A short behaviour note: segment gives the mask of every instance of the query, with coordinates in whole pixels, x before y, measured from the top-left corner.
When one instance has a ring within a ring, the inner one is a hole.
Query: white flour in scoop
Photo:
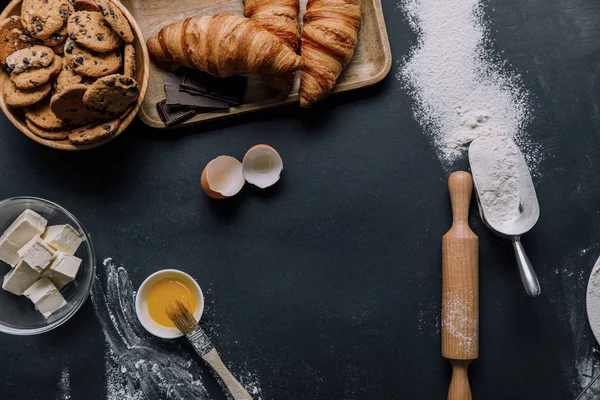
[[[469,160],[475,181],[480,202],[484,211],[486,219],[491,222],[506,223],[516,219],[519,215],[520,196],[519,189],[519,176],[518,172],[519,162],[519,150],[509,137],[498,135],[491,135],[479,139],[472,143],[469,153]]]
[[[500,132],[515,140],[527,151],[532,150],[530,143],[526,143],[522,133],[529,117],[526,91],[521,87],[519,77],[497,66],[503,62],[484,47],[490,41],[484,20],[482,0],[400,0],[399,6],[407,15],[411,25],[418,35],[418,43],[403,63],[398,75],[415,100],[414,111],[415,117],[432,138],[439,157],[447,167],[464,154],[469,143],[479,137]],[[532,162],[531,155],[525,154],[527,160]]]

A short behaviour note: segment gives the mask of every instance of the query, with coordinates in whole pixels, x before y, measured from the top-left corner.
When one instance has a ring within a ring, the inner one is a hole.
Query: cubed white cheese
[[[38,310],[47,318],[53,313],[67,304],[60,292],[52,282],[47,278],[42,278],[37,281],[24,292],[24,295],[30,299]]]
[[[32,267],[23,260],[21,260],[17,265],[6,274],[3,281],[2,288],[16,295],[22,295],[26,289],[39,279],[40,275],[40,271],[36,268]]]
[[[74,228],[68,224],[64,225],[48,226],[42,236],[43,240],[56,250],[60,250],[70,254],[75,254],[82,241],[82,238]]]
[[[43,273],[42,276],[50,279],[59,290],[75,279],[82,260],[79,258],[62,251],[58,251],[55,258],[50,265]]]
[[[0,239],[0,259],[6,263],[14,266],[20,261],[20,257],[18,255],[18,250],[21,248],[9,241],[7,237],[3,236]]]
[[[42,217],[37,213],[31,210],[27,209],[7,228],[0,238],[0,259],[14,267],[20,260],[17,251],[30,241],[34,236],[42,234],[47,224],[47,220]]]
[[[41,273],[51,262],[55,255],[55,251],[44,242],[39,236],[36,236],[18,251],[18,255],[31,266],[38,269]]]

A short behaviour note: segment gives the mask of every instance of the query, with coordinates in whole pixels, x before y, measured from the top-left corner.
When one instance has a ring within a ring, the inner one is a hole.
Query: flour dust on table
[[[70,373],[68,367],[63,367],[61,374],[61,377],[59,383],[60,394],[58,400],[71,400],[71,390]]]
[[[438,155],[445,167],[450,168],[454,162],[461,157],[471,141],[482,136],[501,133],[516,141],[523,151],[530,168],[534,167],[539,157],[536,147],[525,135],[524,130],[530,117],[527,91],[522,88],[519,76],[501,68],[502,61],[484,47],[490,40],[486,25],[483,19],[483,0],[400,0],[399,8],[405,12],[411,25],[418,36],[418,42],[408,57],[404,59],[397,76],[401,80],[414,99],[414,115],[426,132],[431,136]]]
[[[104,263],[106,278],[102,279],[98,275],[92,291],[92,299],[95,311],[102,325],[107,343],[107,351],[105,356],[106,370],[107,400],[119,400],[166,399],[183,400],[187,399],[208,400],[210,396],[198,376],[199,372],[194,361],[174,342],[168,343],[162,342],[148,334],[136,319],[133,286],[126,270],[116,265],[111,258],[107,258]]]

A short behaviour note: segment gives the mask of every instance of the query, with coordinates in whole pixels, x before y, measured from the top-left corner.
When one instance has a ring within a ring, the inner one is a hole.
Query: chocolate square
[[[200,95],[195,95],[184,92],[180,90],[179,85],[181,82],[181,77],[170,75],[164,75],[164,86],[167,98],[167,104],[168,108],[177,107],[193,108],[197,111],[212,110],[229,110],[229,104],[223,101],[218,100]]]
[[[170,109],[167,105],[167,100],[163,100],[156,105],[158,113],[163,123],[168,126],[172,126],[183,122],[188,120],[197,114],[195,110],[189,109]]]
[[[185,68],[181,68],[176,71],[177,75],[182,76],[182,82],[180,87],[188,93],[202,95],[226,102],[232,105],[241,105],[245,94],[247,83],[247,78],[242,76],[235,76],[224,78],[217,78],[201,71]]]

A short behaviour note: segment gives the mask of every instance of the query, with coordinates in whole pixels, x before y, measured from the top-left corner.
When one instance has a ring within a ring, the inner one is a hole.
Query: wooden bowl
[[[134,107],[127,113],[125,118],[122,120],[117,132],[103,140],[97,142],[84,145],[73,145],[67,140],[48,140],[40,137],[31,132],[26,125],[24,115],[21,109],[12,108],[7,105],[4,100],[4,96],[0,94],[0,107],[8,118],[14,125],[19,130],[31,139],[45,146],[61,150],[75,151],[80,150],[85,150],[101,146],[109,142],[121,134],[133,120],[137,114],[141,106],[148,87],[149,77],[149,55],[143,35],[137,23],[126,7],[121,4],[118,0],[111,0],[123,13],[129,22],[134,33],[135,39],[133,44],[136,50],[136,63],[137,69],[135,78],[140,88],[140,95]],[[0,20],[4,19],[12,15],[21,15],[21,0],[12,0],[6,7],[0,15]],[[2,88],[5,79],[8,79],[8,75],[4,69],[0,73],[0,88]]]

